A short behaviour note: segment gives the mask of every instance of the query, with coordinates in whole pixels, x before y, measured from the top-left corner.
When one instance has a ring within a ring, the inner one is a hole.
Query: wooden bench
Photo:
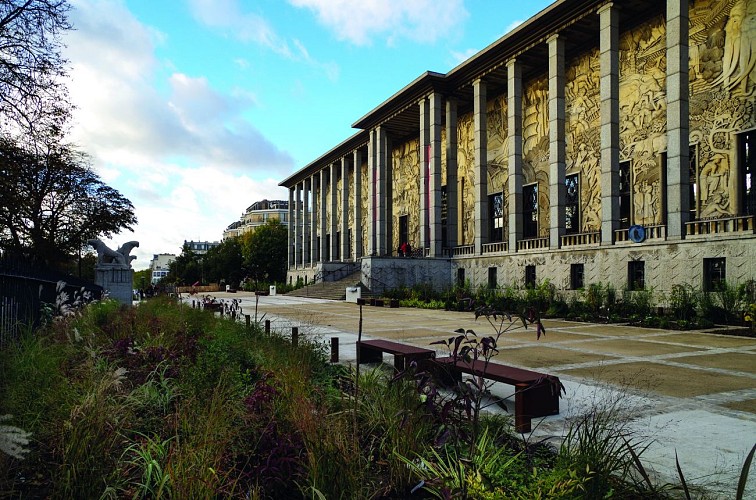
[[[382,363],[382,354],[385,352],[394,355],[394,365],[397,371],[402,371],[413,361],[418,361],[430,359],[435,356],[435,351],[428,349],[418,347],[391,341],[379,339],[373,340],[365,340],[357,342],[357,363]]]
[[[473,360],[469,362],[451,357],[434,358],[434,364],[443,383],[456,382],[462,381],[462,373],[473,375],[515,386],[515,429],[519,432],[531,432],[531,418],[559,414],[559,399],[564,388],[557,377],[532,371],[491,362],[487,363],[483,360]]]

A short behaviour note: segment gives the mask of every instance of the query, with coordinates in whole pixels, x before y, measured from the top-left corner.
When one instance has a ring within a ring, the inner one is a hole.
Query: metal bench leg
[[[373,349],[369,347],[360,345],[357,350],[357,364],[368,363],[382,363],[382,351]]]
[[[522,433],[531,432],[531,415],[528,408],[528,399],[532,396],[529,394],[529,385],[524,383],[514,385],[516,386],[515,398],[515,430]]]

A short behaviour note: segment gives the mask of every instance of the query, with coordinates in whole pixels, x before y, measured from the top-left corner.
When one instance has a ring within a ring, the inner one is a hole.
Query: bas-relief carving
[[[601,219],[600,146],[600,117],[599,50],[595,49],[590,52],[582,55],[569,62],[565,69],[566,82],[565,95],[566,175],[579,173],[580,187],[581,219],[581,232],[600,231]]]
[[[372,217],[372,210],[369,202],[370,194],[370,184],[368,162],[364,161],[361,166],[361,196],[362,200],[361,221],[360,221],[362,229],[362,249],[364,254],[366,253],[369,247],[369,230],[368,217]]]
[[[549,138],[548,97],[548,81],[547,74],[532,80],[525,84],[523,90],[523,124],[522,128],[523,140],[523,185],[538,183],[539,233],[540,237],[548,236],[550,219],[549,188]]]
[[[408,232],[411,245],[415,248],[419,247],[419,225],[421,168],[419,152],[420,147],[419,139],[414,139],[400,145],[392,150],[393,215],[394,219],[392,226],[392,241],[399,242],[399,217],[407,215],[409,223]]]
[[[698,163],[697,182],[699,189],[697,212],[699,219],[737,215],[735,175],[737,152],[736,133],[756,126],[754,111],[754,95],[756,91],[756,2],[745,0],[695,0],[690,7],[689,59],[690,63],[690,142],[695,145]]]
[[[348,228],[351,229],[353,236],[355,231],[354,218],[355,197],[354,195],[355,191],[354,186],[354,176],[351,165],[350,168],[347,185],[348,193],[348,209],[347,220]],[[354,247],[353,242],[350,242],[350,247]]]
[[[337,231],[340,232],[342,225],[343,209],[342,205],[343,187],[344,189],[343,177],[337,180],[336,193],[337,193],[336,208],[336,223]],[[344,238],[345,234],[340,237]]]
[[[474,205],[475,201],[474,190],[474,122],[472,113],[468,113],[458,118],[458,169],[459,195],[460,203],[458,209],[461,217],[460,237],[460,245],[471,245],[474,241]]]
[[[501,95],[487,102],[487,151],[488,195],[503,192],[503,208],[504,234],[507,230],[508,205],[508,157],[509,153],[508,146],[508,132],[507,101],[505,95]]]
[[[633,195],[633,223],[649,225],[662,223],[662,196],[660,155],[666,148],[666,26],[661,15],[633,29],[620,34],[619,57],[620,160],[631,160]]]

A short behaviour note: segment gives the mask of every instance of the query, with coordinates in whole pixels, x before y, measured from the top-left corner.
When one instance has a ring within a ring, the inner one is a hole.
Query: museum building
[[[401,285],[432,284],[437,290],[468,280],[474,286],[530,285],[547,279],[560,290],[579,289],[591,283],[611,283],[618,289],[652,288],[665,293],[678,283],[707,289],[724,280],[735,284],[756,278],[756,194],[752,188],[756,151],[756,2],[748,0],[559,0],[446,74],[427,71],[353,124],[359,131],[280,183],[289,190],[289,279],[335,281],[360,272],[360,280],[375,293]]]

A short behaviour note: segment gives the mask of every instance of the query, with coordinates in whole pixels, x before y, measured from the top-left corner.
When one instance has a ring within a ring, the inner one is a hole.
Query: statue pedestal
[[[103,288],[107,293],[110,298],[127,305],[132,305],[133,301],[133,277],[134,271],[130,267],[126,267],[122,265],[116,265],[100,264],[95,267],[95,283]]]

